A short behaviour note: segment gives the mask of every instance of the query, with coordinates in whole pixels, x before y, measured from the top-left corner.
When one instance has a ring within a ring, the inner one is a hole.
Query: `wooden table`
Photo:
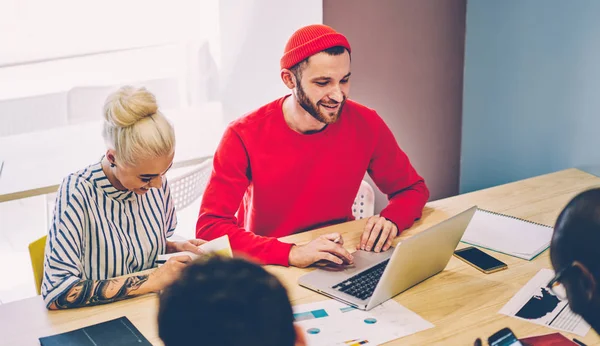
[[[55,192],[64,177],[99,160],[106,150],[106,146],[102,137],[102,121],[96,121],[87,123],[71,125],[47,130],[4,137],[0,137],[0,160],[5,160],[0,176],[0,202]],[[220,105],[211,103],[203,107],[184,108],[162,111],[173,124],[177,141],[174,162],[174,168],[196,163],[214,154],[226,126]]]
[[[550,333],[554,330],[502,315],[497,312],[520,288],[542,268],[550,268],[549,252],[545,251],[532,262],[497,253],[492,254],[509,265],[507,270],[488,275],[482,273],[453,257],[443,272],[402,293],[393,299],[434,324],[434,328],[393,341],[387,345],[429,345],[434,344],[457,345],[471,345],[477,337],[485,338],[504,327],[509,327],[520,337]],[[570,169],[555,173],[428,203],[421,221],[403,233],[399,240],[409,237],[473,205],[546,224],[553,224],[563,206],[577,193],[592,187],[600,186],[600,178],[575,169]],[[156,321],[157,303],[156,295],[152,294],[108,305],[64,311],[47,311],[40,296],[0,306],[0,345],[38,345],[38,337],[63,332],[126,315],[152,343],[160,345],[157,333]],[[278,276],[287,288],[293,304],[301,304],[324,300],[323,296],[296,285],[298,277],[312,269],[288,268],[269,266],[268,270]],[[360,220],[287,237],[282,240],[298,243],[308,242],[321,234],[332,232],[342,232],[348,249],[352,249],[357,242],[365,221]],[[592,329],[585,338],[576,337],[589,345],[600,345],[600,338]],[[562,333],[570,337],[576,336]]]

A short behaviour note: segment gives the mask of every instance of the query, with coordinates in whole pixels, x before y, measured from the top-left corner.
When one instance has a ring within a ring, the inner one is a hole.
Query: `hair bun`
[[[157,114],[158,108],[154,95],[144,88],[137,88],[129,86],[124,86],[109,96],[106,101],[104,107],[104,112],[105,120],[115,126],[120,127],[128,127],[133,125],[144,118]]]

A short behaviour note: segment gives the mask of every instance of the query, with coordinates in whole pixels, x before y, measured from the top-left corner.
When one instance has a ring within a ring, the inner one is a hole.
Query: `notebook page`
[[[479,210],[477,210],[466,230],[463,236],[462,241],[509,254],[519,254],[529,256],[534,255],[548,246],[550,242],[552,234],[552,228],[527,222],[512,218],[508,216],[494,214]]]

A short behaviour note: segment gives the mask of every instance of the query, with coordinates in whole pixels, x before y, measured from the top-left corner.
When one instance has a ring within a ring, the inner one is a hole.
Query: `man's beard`
[[[298,83],[296,95],[297,100],[301,107],[307,112],[314,118],[320,122],[326,124],[330,124],[334,123],[338,120],[341,113],[346,100],[345,95],[341,102],[339,107],[335,113],[329,112],[325,114],[319,110],[318,101],[317,104],[313,104],[309,99],[305,93],[300,83]]]

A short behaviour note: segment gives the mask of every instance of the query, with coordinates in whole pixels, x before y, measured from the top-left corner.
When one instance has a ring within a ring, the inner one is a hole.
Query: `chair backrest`
[[[155,79],[131,83],[130,84],[136,87],[144,87],[156,97],[157,103],[161,110],[176,109],[181,108],[182,104],[181,99],[179,80],[176,77]]]
[[[127,85],[131,85],[135,87],[144,87],[149,91],[154,94],[160,109],[176,109],[181,107],[178,81],[177,78],[164,78],[128,83],[123,83],[122,85],[102,86],[80,86],[72,88],[68,93],[67,100],[67,116],[69,124],[85,123],[92,121],[98,121],[102,119],[102,114],[105,102],[108,96],[122,86]]]
[[[79,86],[71,89],[68,93],[67,99],[68,119],[68,124],[75,124],[101,120],[104,104],[109,94],[114,91],[117,87],[107,86]]]
[[[54,210],[56,206],[56,204],[57,192],[53,192],[45,195],[46,205],[46,218],[47,222],[46,229],[48,229],[52,226],[54,218]]]
[[[357,219],[367,218],[374,215],[374,203],[375,197],[373,188],[371,187],[369,183],[363,180],[361,183],[360,187],[352,207],[353,216]]]
[[[0,132],[0,136],[14,135],[29,132],[54,128],[67,125],[67,93],[64,92],[40,95],[14,99],[0,100]]]
[[[44,265],[45,249],[46,244],[47,236],[44,236],[28,245],[29,251],[32,267],[35,285],[37,294],[40,295],[44,269]]]
[[[213,168],[212,163],[213,159],[209,158],[190,171],[180,176],[173,178],[168,182],[171,190],[171,194],[175,205],[176,210],[181,210],[188,206],[203,194],[211,174]]]

